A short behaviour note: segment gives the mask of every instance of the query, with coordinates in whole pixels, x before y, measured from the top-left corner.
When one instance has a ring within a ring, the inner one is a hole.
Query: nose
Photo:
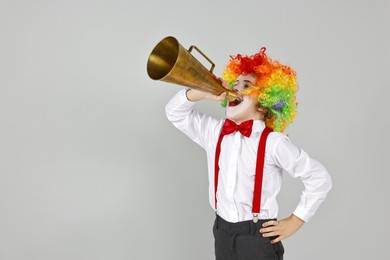
[[[235,87],[234,85],[234,90],[238,91],[238,92],[244,88],[239,84],[238,83]]]

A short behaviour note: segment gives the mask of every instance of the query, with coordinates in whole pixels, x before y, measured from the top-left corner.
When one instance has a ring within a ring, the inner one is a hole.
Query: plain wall
[[[299,114],[295,122],[286,132],[292,141],[324,164],[333,178],[333,189],[314,217],[298,233],[284,241],[287,259],[327,260],[332,259],[390,259],[390,250],[387,245],[389,229],[389,137],[390,9],[389,1],[221,1],[196,1],[180,0],[158,1],[89,0],[67,1],[0,1],[0,259],[5,260],[194,259],[213,259],[213,239],[211,230],[214,214],[208,203],[206,161],[204,151],[171,125],[165,117],[165,104],[182,87],[150,79],[146,72],[146,62],[149,54],[158,41],[169,35],[175,36],[183,46],[196,45],[216,63],[215,73],[219,76],[231,55],[256,53],[264,45],[271,57],[296,68],[300,89],[298,94]],[[296,207],[303,185],[286,175],[279,198],[280,218],[288,216]],[[221,118],[225,113],[218,103],[206,101],[199,103],[199,110]]]

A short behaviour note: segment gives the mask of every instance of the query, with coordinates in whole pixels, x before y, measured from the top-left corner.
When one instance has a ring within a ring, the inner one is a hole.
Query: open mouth
[[[239,96],[236,100],[232,101],[230,101],[228,105],[230,106],[228,107],[233,107],[238,105],[242,102],[242,98],[240,97]]]

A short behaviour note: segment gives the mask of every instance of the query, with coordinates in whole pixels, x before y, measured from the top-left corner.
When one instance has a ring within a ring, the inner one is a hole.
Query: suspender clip
[[[256,223],[258,222],[258,214],[253,214],[253,222]]]

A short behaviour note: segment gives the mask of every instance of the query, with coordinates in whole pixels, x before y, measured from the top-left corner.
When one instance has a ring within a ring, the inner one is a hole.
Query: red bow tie
[[[222,128],[222,133],[223,135],[227,135],[232,133],[236,131],[238,131],[243,135],[247,137],[249,137],[251,134],[252,130],[253,120],[250,120],[243,122],[242,123],[238,125],[234,122],[228,119],[227,118]]]

